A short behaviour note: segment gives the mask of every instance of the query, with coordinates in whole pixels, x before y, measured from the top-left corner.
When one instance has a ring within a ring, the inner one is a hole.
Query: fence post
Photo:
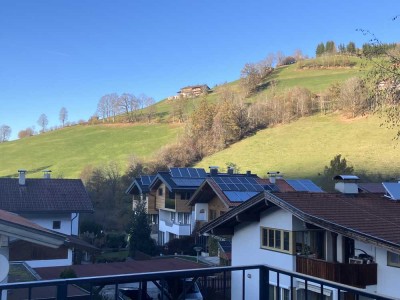
[[[269,271],[267,267],[263,266],[261,266],[259,270],[259,299],[271,300],[269,298]]]
[[[67,298],[67,285],[65,282],[57,286],[57,300],[66,300]]]

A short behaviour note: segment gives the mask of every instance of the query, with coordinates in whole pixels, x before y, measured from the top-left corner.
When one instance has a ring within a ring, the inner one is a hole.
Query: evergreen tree
[[[336,53],[336,47],[334,41],[327,41],[325,47],[325,53],[331,54]]]
[[[346,48],[346,51],[351,54],[355,54],[356,52],[356,47],[354,42],[349,42]]]
[[[321,42],[321,43],[317,45],[316,51],[316,55],[317,57],[323,55],[325,52],[325,48],[324,43]]]
[[[338,47],[339,54],[340,53],[342,54],[346,52],[346,48],[344,44],[339,44]]]
[[[150,236],[151,232],[151,228],[148,219],[146,208],[146,200],[138,200],[134,209],[131,216],[131,222],[130,227],[128,231],[129,235],[129,257],[135,257],[136,251],[140,251],[146,254],[151,255],[155,255],[156,251],[156,244],[154,240]]]

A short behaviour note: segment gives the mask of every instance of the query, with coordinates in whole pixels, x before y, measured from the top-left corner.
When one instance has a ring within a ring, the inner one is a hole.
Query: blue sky
[[[333,40],[338,44],[353,41],[360,46],[370,38],[355,30],[359,28],[368,29],[384,42],[397,42],[399,34],[399,21],[392,21],[393,17],[400,12],[398,0],[365,1],[323,0],[314,1],[216,0],[158,0],[95,1],[89,0],[22,0],[16,1],[2,0],[0,7],[0,123],[11,126],[14,140],[20,130],[33,125],[38,130],[37,120],[43,112],[48,116],[50,126],[60,125],[58,117],[61,107],[66,107],[69,113],[69,121],[86,120],[95,113],[98,101],[105,94],[115,92],[119,94],[126,92],[138,95],[142,93],[154,97],[157,101],[176,93],[181,86],[206,83],[210,86],[237,79],[244,64],[261,60],[270,53],[283,52],[286,56],[298,49],[313,57],[317,43]]]

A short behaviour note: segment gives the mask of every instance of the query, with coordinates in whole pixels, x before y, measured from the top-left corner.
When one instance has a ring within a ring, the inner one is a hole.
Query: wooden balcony
[[[308,275],[332,281],[339,283],[363,288],[368,285],[373,285],[377,284],[377,263],[365,264],[349,264],[329,262],[322,260],[300,256],[296,256],[296,271]]]

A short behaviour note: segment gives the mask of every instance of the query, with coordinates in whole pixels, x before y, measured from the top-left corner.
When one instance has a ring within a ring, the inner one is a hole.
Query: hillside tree
[[[336,46],[334,41],[327,41],[325,45],[325,53],[332,54],[336,53],[337,49],[336,51]]]
[[[60,110],[59,115],[59,119],[62,124],[62,127],[66,126],[65,125],[66,120],[67,122],[68,116],[68,112],[66,108],[64,107],[63,106]]]
[[[151,237],[151,228],[148,217],[146,209],[146,204],[145,200],[138,200],[134,209],[131,213],[130,225],[128,229],[129,239],[129,256],[133,258],[136,256],[136,250],[152,256],[156,254],[156,245],[155,241]]]
[[[347,45],[346,48],[346,52],[350,54],[356,54],[356,46],[354,42],[350,41]]]
[[[10,137],[12,131],[10,126],[4,124],[0,126],[0,143],[2,143],[8,141]]]
[[[42,128],[41,132],[45,132],[46,130],[46,128],[48,124],[48,120],[47,115],[43,113],[43,114],[40,115],[38,121],[37,120],[38,125]]]
[[[325,47],[324,42],[323,44],[322,42],[318,44],[316,50],[316,55],[317,57],[323,55],[325,52]]]
[[[34,129],[31,127],[29,127],[24,130],[19,131],[18,134],[18,138],[20,139],[28,137],[33,136],[35,133]]]

